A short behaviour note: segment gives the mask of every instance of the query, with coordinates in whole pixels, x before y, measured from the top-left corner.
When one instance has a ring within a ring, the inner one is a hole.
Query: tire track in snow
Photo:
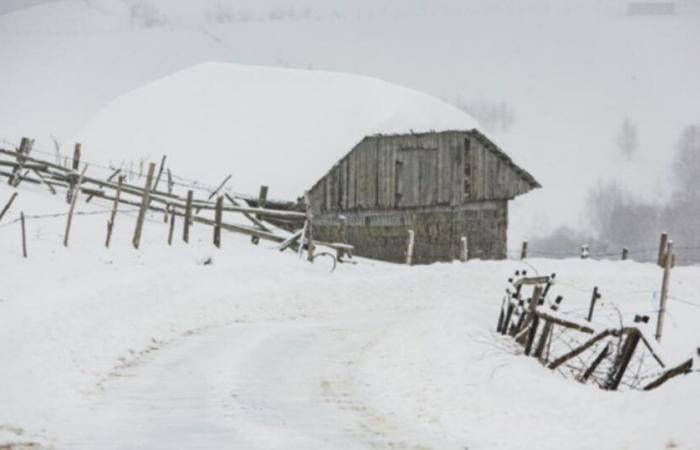
[[[379,340],[386,323],[375,320],[273,322],[254,324],[236,324],[185,337],[149,355],[139,364],[122,369],[117,376],[103,384],[103,393],[87,395],[85,404],[64,420],[57,446],[62,449],[152,449],[193,448],[222,449],[239,448],[252,449],[329,448],[358,449],[426,449],[403,442],[400,428],[390,419],[360,400],[354,393],[358,388],[353,369],[364,352]]]

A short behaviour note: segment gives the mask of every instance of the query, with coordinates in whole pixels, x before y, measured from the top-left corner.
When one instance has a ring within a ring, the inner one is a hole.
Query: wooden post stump
[[[664,262],[665,254],[668,242],[668,236],[666,232],[662,232],[660,236],[659,248],[658,253],[657,264],[661,267],[665,266]]]

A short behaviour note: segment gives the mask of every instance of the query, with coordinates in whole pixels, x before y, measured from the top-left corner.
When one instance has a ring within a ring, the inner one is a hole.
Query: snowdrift
[[[270,68],[206,62],[144,86],[114,100],[74,138],[92,154],[116,163],[126,160],[158,159],[166,153],[172,169],[179,175],[214,183],[227,174],[233,174],[232,188],[238,192],[253,193],[263,184],[269,184],[273,197],[292,198],[303,193],[337,161],[365,136],[373,134],[454,129],[471,129],[479,127],[470,116],[440,100],[419,92],[369,77],[316,71]]]

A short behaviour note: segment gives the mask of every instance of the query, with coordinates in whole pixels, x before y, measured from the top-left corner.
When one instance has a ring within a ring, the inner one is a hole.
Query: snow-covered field
[[[327,258],[313,264],[264,242],[254,247],[246,237],[225,233],[221,250],[211,245],[211,228],[196,224],[188,246],[177,237],[170,247],[162,215],[149,215],[139,252],[130,244],[137,213],[122,205],[110,250],[103,247],[110,204],[79,200],[68,249],[62,245],[67,207],[63,197],[26,184],[0,226],[0,448],[93,449],[384,449],[437,450],[593,449],[612,450],[700,449],[700,382],[697,373],[675,379],[655,391],[604,391],[566,378],[521,355],[520,347],[493,332],[506,283],[516,270],[558,275],[550,296],[564,295],[563,313],[582,316],[596,285],[603,294],[594,322],[618,327],[618,309],[628,325],[636,313],[651,315],[648,332],[654,332],[662,272],[656,265],[614,261],[572,260],[480,261],[412,267],[359,259],[332,272]],[[128,2],[109,0],[57,1],[0,16],[0,139],[16,142],[22,134],[37,138],[36,156],[53,158],[53,134],[66,156],[79,138],[92,173],[109,174],[102,165],[148,156],[153,162],[165,154],[175,175],[213,185],[233,172],[232,190],[253,194],[259,184],[270,184],[272,198],[294,199],[367,133],[475,127],[470,116],[424,94],[371,78],[328,73],[324,70],[369,74],[442,97],[506,101],[517,113],[512,131],[492,134],[505,150],[540,180],[545,188],[513,204],[510,242],[516,245],[522,236],[576,221],[584,193],[597,177],[624,180],[644,195],[662,199],[669,155],[681,128],[700,114],[700,60],[689,53],[700,37],[697,11],[666,18],[625,18],[618,7],[585,9],[580,1],[557,2],[556,15],[530,14],[540,1],[525,2],[514,10],[507,0],[471,10],[452,0],[441,0],[430,7],[416,1],[338,3],[309,0],[290,9],[287,1],[248,2],[228,21],[212,20],[214,1],[153,0],[154,11],[129,16]],[[697,370],[700,341],[700,267],[674,268],[661,353],[670,366],[694,356]],[[640,149],[633,161],[623,161],[613,148],[617,125],[628,115],[640,128]],[[27,216],[28,258],[22,258],[19,211]],[[296,71],[204,63],[209,61],[297,67]],[[14,190],[0,182],[0,207]]]
[[[551,294],[565,296],[565,312],[586,309],[593,285],[599,286],[605,298],[596,317],[616,321],[606,303],[615,302],[630,322],[632,314],[655,311],[661,275],[659,267],[630,262],[554,260],[455,263],[412,268],[360,259],[357,265],[341,265],[333,274],[321,258],[315,265],[266,245],[252,246],[247,238],[226,233],[220,251],[212,247],[209,227],[196,225],[194,243],[166,245],[167,228],[160,215],[149,218],[140,252],[129,245],[135,221],[133,212],[118,216],[112,249],[103,249],[106,214],[76,216],[68,250],[61,245],[65,218],[28,219],[28,259],[21,258],[20,225],[11,221],[18,215],[67,211],[67,204],[38,188],[22,187],[9,216],[0,225],[3,283],[0,299],[0,443],[37,442],[55,449],[136,448],[287,448],[526,449],[625,449],[700,448],[700,418],[697,403],[700,387],[696,374],[679,378],[653,392],[606,392],[568,380],[515,352],[517,348],[493,332],[507,278],[517,269],[557,274],[558,282]],[[673,271],[667,327],[663,341],[669,363],[690,357],[698,345],[699,268],[678,268]],[[79,211],[103,211],[107,206],[79,201]],[[1,187],[0,198],[9,198],[10,188]]]

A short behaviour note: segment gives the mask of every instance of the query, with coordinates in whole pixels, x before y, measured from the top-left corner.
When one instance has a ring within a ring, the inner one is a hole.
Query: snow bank
[[[371,134],[454,129],[472,129],[479,126],[471,117],[442,101],[416,91],[369,77],[317,71],[257,67],[207,62],[146,85],[114,100],[74,138],[82,143],[89,154],[97,154],[103,159],[157,159],[165,153],[173,170],[180,175],[214,183],[228,173],[233,173],[232,187],[238,192],[255,193],[261,184],[271,185],[271,196],[294,198],[308,188],[364,137]]]

